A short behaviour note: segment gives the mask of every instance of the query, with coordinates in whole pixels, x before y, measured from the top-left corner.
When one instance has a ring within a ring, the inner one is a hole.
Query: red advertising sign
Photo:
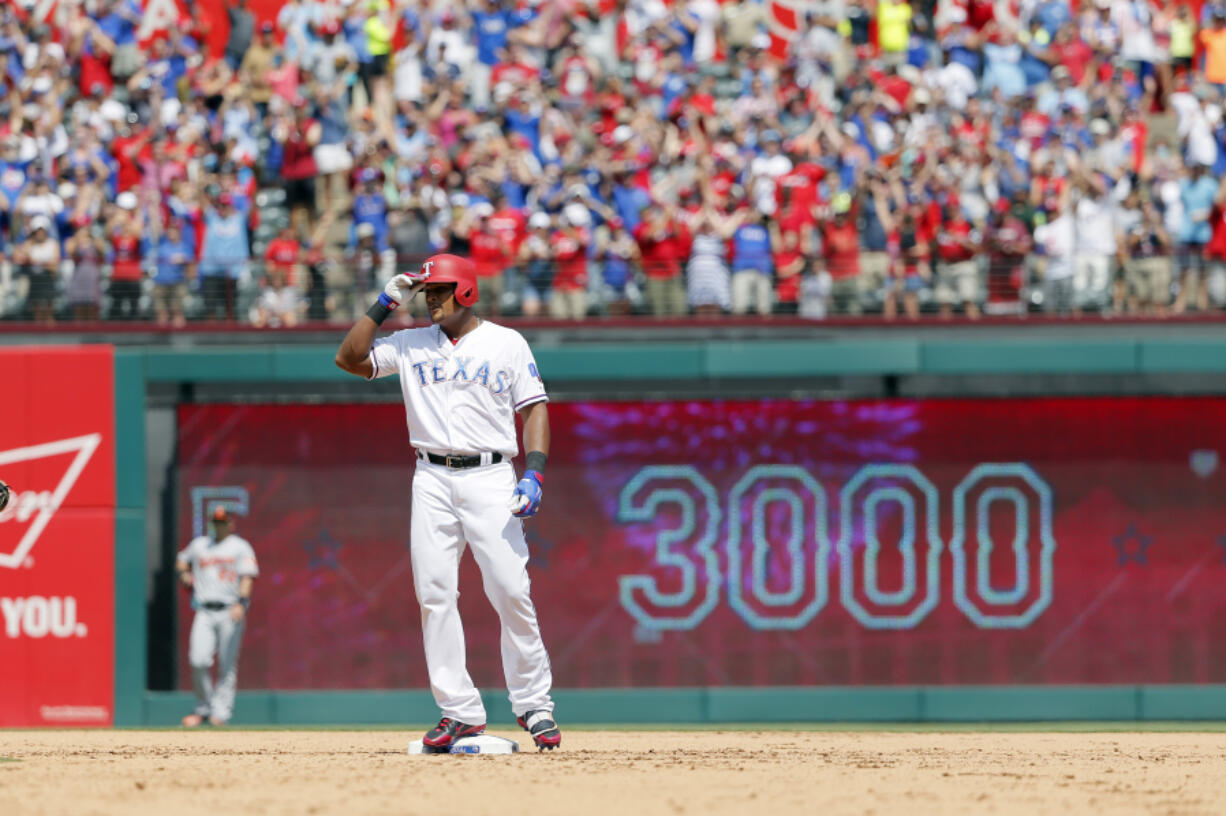
[[[0,726],[75,725],[107,725],[112,722],[114,645],[114,427],[112,350],[108,347],[0,349],[0,377],[6,397],[0,401],[0,476],[13,490],[9,505],[0,515],[0,689]]]
[[[1226,467],[1226,399],[1149,397],[941,400],[576,402],[549,406],[553,441],[541,515],[527,523],[534,597],[559,687],[1226,682]],[[261,567],[239,681],[244,688],[419,688],[427,685],[409,563],[408,518],[412,461],[407,445],[387,442],[405,434],[400,405],[232,406],[185,406],[180,412],[181,539],[186,542],[218,500],[243,512],[238,531],[255,545]],[[502,685],[497,626],[474,566],[466,559],[460,582],[470,672],[487,689]]]

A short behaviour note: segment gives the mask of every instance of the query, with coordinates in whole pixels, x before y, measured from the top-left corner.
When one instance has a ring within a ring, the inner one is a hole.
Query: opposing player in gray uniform
[[[232,519],[224,506],[218,506],[211,516],[212,535],[196,537],[177,557],[176,568],[181,582],[193,591],[193,607],[196,611],[190,635],[189,658],[197,702],[194,712],[184,717],[181,724],[188,727],[200,726],[206,721],[215,726],[225,725],[231,717],[237,685],[237,666],[242,636],[258,566],[253,549],[247,541],[232,533]],[[210,672],[215,655],[218,661],[217,678],[215,685]]]

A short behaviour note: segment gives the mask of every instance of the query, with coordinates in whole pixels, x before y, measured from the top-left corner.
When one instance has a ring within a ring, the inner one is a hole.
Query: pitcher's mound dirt
[[[620,816],[756,814],[1026,814],[1220,814],[1226,812],[1226,734],[1164,733],[1059,734],[1037,733],[617,732],[566,731],[560,751],[495,757],[407,756],[404,749],[417,732],[209,731],[191,732],[58,731],[0,732],[0,756],[19,760],[0,763],[0,813],[9,816],[120,814],[127,816],[257,816],[264,814],[411,815],[455,814]],[[522,749],[531,749],[524,733],[501,728],[492,732],[518,740]]]

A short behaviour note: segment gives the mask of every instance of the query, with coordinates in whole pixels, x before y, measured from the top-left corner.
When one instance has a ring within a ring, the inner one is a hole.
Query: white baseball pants
[[[196,715],[228,721],[232,715],[237,683],[237,666],[245,620],[235,623],[231,618],[229,608],[215,611],[200,609],[195,614],[189,640],[189,661],[191,665],[193,685],[197,700],[195,711]],[[214,682],[210,671],[216,653],[218,659],[217,682]]]
[[[433,695],[444,716],[469,724],[485,724],[486,712],[479,693],[467,672],[464,634],[457,603],[460,558],[469,545],[481,571],[485,592],[501,621],[501,651],[505,680],[515,716],[539,709],[552,711],[550,662],[540,634],[527,572],[528,552],[521,521],[511,515],[507,505],[516,484],[514,469],[507,463],[457,470],[418,460],[412,485],[411,554],[415,590],[421,610],[425,654]]]

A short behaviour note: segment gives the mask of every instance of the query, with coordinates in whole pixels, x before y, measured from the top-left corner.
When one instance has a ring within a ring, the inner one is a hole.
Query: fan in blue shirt
[[[500,54],[507,46],[509,32],[515,24],[510,12],[501,9],[497,0],[486,0],[482,9],[471,13],[476,41],[478,60],[485,65],[490,66],[496,65],[500,60]]]
[[[350,231],[349,247],[354,248],[357,244],[357,229],[362,223],[373,226],[375,243],[380,252],[388,248],[387,200],[378,187],[378,172],[371,168],[364,168],[359,173],[359,180],[363,188],[353,199],[353,224]]]
[[[754,220],[740,225],[736,229],[732,237],[733,249],[733,272],[754,271],[770,276],[772,270],[771,240],[769,230],[755,214]]]
[[[541,117],[539,112],[533,110],[529,101],[523,97],[516,106],[508,107],[504,114],[509,129],[512,133],[524,136],[529,142],[535,155],[540,159],[540,129]]]
[[[145,256],[154,255],[156,262],[156,270],[153,282],[158,285],[174,285],[185,281],[188,267],[194,262],[195,248],[183,233],[181,226],[175,221],[157,241],[156,247],[151,246],[152,241],[146,240],[144,252]]]
[[[139,4],[133,0],[114,0],[106,4],[108,12],[98,20],[98,28],[118,47],[136,44],[136,30],[141,18],[142,13]]]
[[[1178,236],[1181,243],[1196,245],[1206,244],[1210,239],[1212,232],[1210,217],[1219,184],[1206,173],[1207,168],[1198,162],[1190,165],[1191,176],[1180,180],[1179,185],[1180,196],[1184,209],[1184,219]]]

